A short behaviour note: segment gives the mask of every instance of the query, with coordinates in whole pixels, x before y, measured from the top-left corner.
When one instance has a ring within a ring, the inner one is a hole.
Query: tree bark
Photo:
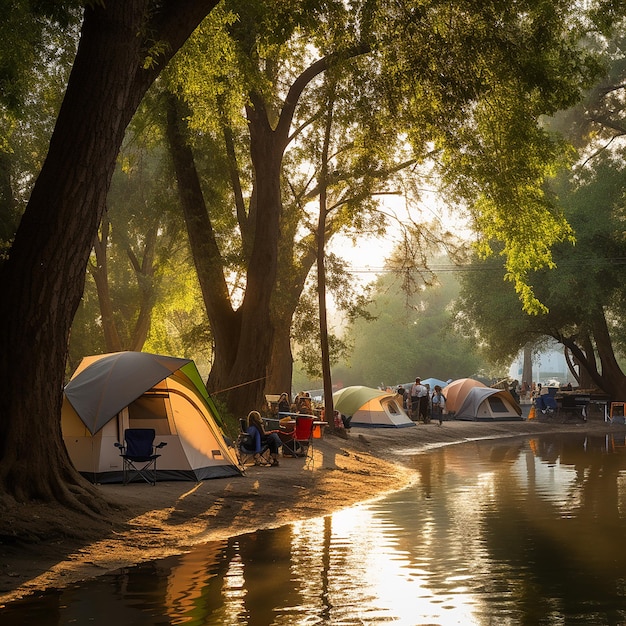
[[[280,181],[283,155],[289,140],[289,131],[295,109],[302,91],[312,79],[327,68],[329,57],[316,62],[298,77],[291,86],[275,128],[270,123],[270,117],[262,96],[252,91],[246,111],[250,136],[250,153],[254,176],[254,183],[247,215],[243,215],[240,201],[236,203],[247,261],[246,287],[243,300],[237,311],[233,310],[225,284],[221,259],[202,193],[191,149],[185,139],[180,103],[173,98],[169,102],[168,135],[176,167],[179,190],[185,213],[192,250],[215,342],[215,358],[207,383],[210,392],[223,392],[228,409],[237,416],[261,407],[267,382],[273,347],[275,317],[272,313],[272,301],[276,288],[278,265],[278,251],[282,202]],[[231,158],[231,180],[234,165]],[[235,192],[240,187],[234,183]]]
[[[593,324],[593,334],[595,341],[602,372],[602,388],[615,400],[619,400],[626,399],[626,377],[622,371],[616,359],[604,311],[601,308],[594,317]]]
[[[620,400],[626,397],[626,378],[619,365],[615,356],[609,331],[603,309],[599,310],[593,318],[592,322],[593,342],[588,333],[582,334],[581,347],[571,338],[562,337],[558,338],[572,354],[580,368],[579,383],[582,388],[588,388],[594,385],[610,396],[613,400]],[[596,358],[601,364],[598,370]]]
[[[531,388],[533,380],[532,367],[532,343],[528,342],[524,345],[523,352],[522,379],[522,383],[526,383],[529,389]]]
[[[96,238],[94,246],[96,265],[90,264],[89,268],[95,282],[102,322],[102,328],[107,352],[117,352],[122,350],[122,343],[115,322],[112,300],[110,294],[108,274],[108,261],[107,256],[108,236],[110,229],[110,225],[106,216],[102,221],[100,233]]]
[[[151,82],[214,5],[217,0],[172,0],[161,2],[142,0],[109,0],[105,3],[90,3],[85,10],[80,43],[44,165],[35,184],[9,254],[0,271],[3,295],[0,305],[0,376],[4,390],[0,400],[0,490],[22,501],[33,499],[54,500],[79,509],[98,508],[94,499],[83,499],[89,488],[73,468],[61,439],[60,416],[64,370],[70,327],[82,295],[88,259],[104,211],[106,196],[126,127]],[[166,51],[150,65],[145,62],[153,41],[165,42]]]

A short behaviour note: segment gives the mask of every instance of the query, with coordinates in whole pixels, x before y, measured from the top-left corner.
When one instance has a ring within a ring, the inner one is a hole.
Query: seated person
[[[281,393],[278,403],[278,410],[279,414],[282,413],[287,413],[291,412],[291,406],[288,395],[287,393]]]
[[[297,457],[302,455],[302,451],[301,447],[295,439],[295,421],[291,416],[281,418],[280,423],[280,430],[278,431],[278,435],[282,443],[282,452],[283,456]]]
[[[310,414],[312,410],[312,404],[310,396],[308,392],[302,392],[296,399],[296,412],[303,414]]]
[[[267,444],[270,451],[271,461],[270,466],[279,466],[278,455],[280,447],[282,443],[276,431],[265,431],[259,411],[251,411],[248,415],[248,427],[247,434],[253,439],[253,451],[256,459],[258,454],[260,454],[263,444]]]

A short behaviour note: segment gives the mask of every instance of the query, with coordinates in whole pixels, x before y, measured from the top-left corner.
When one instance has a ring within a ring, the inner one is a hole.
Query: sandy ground
[[[95,577],[119,568],[184,552],[196,544],[326,514],[407,486],[415,477],[407,464],[410,456],[436,446],[484,438],[512,437],[563,431],[624,431],[626,427],[605,424],[601,422],[543,423],[533,420],[520,422],[478,422],[446,421],[442,426],[431,424],[399,429],[352,429],[346,440],[328,433],[315,446],[314,466],[305,469],[303,459],[281,458],[280,467],[249,467],[245,476],[204,481],[200,483],[184,482],[98,486],[104,501],[109,503],[109,514],[99,523],[54,506],[33,504],[5,506],[0,518],[0,605],[33,592]]]

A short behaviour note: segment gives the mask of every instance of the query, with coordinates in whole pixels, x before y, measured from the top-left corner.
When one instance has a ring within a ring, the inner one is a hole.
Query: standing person
[[[445,406],[446,399],[439,385],[435,385],[434,390],[432,396],[432,414],[434,419],[438,419],[440,427],[442,424],[442,417]]]
[[[276,431],[265,431],[259,411],[251,411],[248,415],[248,427],[247,434],[252,437],[254,444],[254,448],[255,460],[260,453],[263,444],[267,444],[269,448],[271,459],[270,466],[279,466],[278,455],[282,442]]]
[[[412,385],[410,393],[411,409],[411,416],[414,421],[417,421],[424,415],[426,410],[423,404],[427,404],[428,400],[426,388],[421,383],[421,379],[417,377],[414,384]],[[425,402],[422,398],[426,398]]]
[[[429,384],[425,384],[426,393],[420,397],[420,413],[425,424],[430,423],[431,419],[431,410],[430,403],[431,393]]]

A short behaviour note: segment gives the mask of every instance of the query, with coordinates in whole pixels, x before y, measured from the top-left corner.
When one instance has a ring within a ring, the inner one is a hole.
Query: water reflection
[[[201,546],[185,555],[126,570],[91,582],[13,604],[0,611],[0,625],[31,623],[45,625],[90,624],[140,625],[147,624],[247,624],[253,626],[308,624],[368,625],[381,624],[498,624],[626,624],[626,557],[625,522],[626,438],[580,436],[541,436],[530,440],[484,441],[446,447],[411,459],[420,479],[415,486],[380,501],[321,518]]]

